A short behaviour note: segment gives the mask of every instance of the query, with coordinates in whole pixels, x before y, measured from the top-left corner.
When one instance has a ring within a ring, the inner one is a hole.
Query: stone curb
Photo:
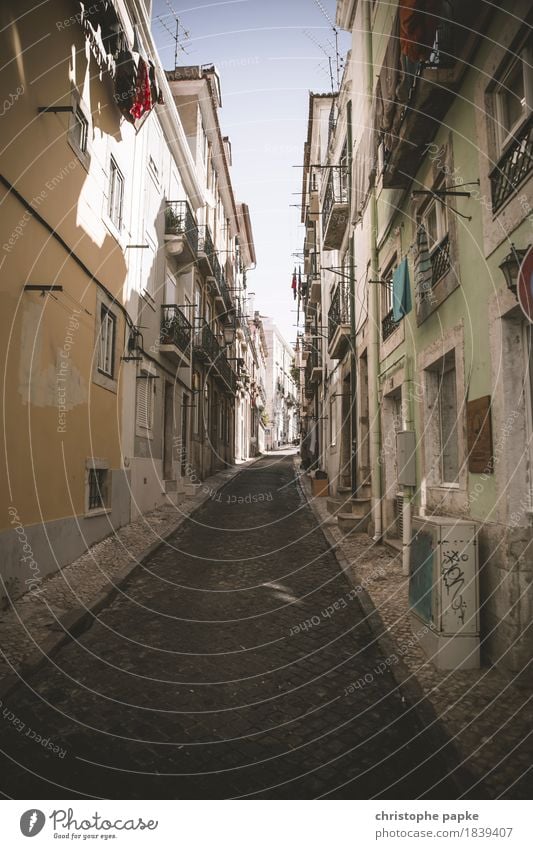
[[[489,798],[481,782],[477,783],[472,773],[461,762],[463,758],[459,748],[438,716],[433,704],[424,691],[415,674],[410,670],[402,659],[398,656],[398,662],[389,668],[399,690],[405,696],[406,700],[418,716],[424,728],[428,728],[433,742],[445,762],[451,777],[458,789],[458,798],[468,793],[473,784],[476,784],[476,798]],[[319,524],[320,529],[349,584],[354,588],[360,588],[357,596],[375,640],[385,656],[398,655],[399,647],[384,623],[367,590],[353,579],[349,562],[340,548],[341,544],[324,524],[322,517],[314,504],[302,475],[298,474],[296,480],[308,504]]]
[[[210,492],[197,496],[190,512],[180,518],[170,531],[150,545],[118,574],[113,581],[108,582],[97,596],[86,606],[73,609],[58,619],[53,627],[60,634],[52,634],[19,666],[17,671],[11,672],[0,681],[0,702],[18,686],[24,683],[26,678],[37,671],[66,644],[74,637],[78,637],[91,626],[97,616],[115,596],[134,571],[155,553],[182,524],[186,521],[207,501],[211,498],[214,492],[219,492],[242,472],[266,455],[260,455],[230,469],[231,474],[213,486],[209,478],[203,483],[210,486]]]

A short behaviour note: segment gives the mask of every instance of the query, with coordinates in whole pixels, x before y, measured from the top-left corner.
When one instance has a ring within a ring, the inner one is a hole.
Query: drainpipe
[[[403,489],[402,512],[402,573],[405,577],[410,575],[410,557],[412,526],[412,506],[413,488],[404,484]],[[406,356],[405,361],[407,394],[406,417],[405,426],[407,430],[414,430],[414,416],[412,394],[411,388],[412,382],[412,363],[411,358]]]
[[[378,394],[379,351],[380,337],[380,329],[378,276],[377,227],[377,202],[374,178],[373,178],[370,193],[370,280],[368,296],[368,322],[369,334],[368,357],[368,380],[370,431],[371,499],[371,509],[374,531],[374,541],[380,540],[382,535],[381,506],[380,423],[380,408]],[[365,69],[365,83],[367,114],[367,120],[372,120],[373,80],[372,34],[371,27],[371,0],[365,0],[364,9],[365,50],[366,54]]]
[[[355,276],[354,245],[353,231],[349,238],[349,296],[350,318],[350,388],[351,410],[350,424],[351,432],[351,465],[350,469],[352,494],[357,495],[357,469],[358,451],[357,428],[357,362],[356,349]],[[349,194],[348,205],[351,223],[352,201],[352,180],[353,142],[352,103],[350,99],[347,103],[347,150],[348,190]]]

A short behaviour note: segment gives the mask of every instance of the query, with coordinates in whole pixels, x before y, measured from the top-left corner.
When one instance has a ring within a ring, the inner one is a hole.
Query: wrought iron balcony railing
[[[232,394],[235,394],[237,380],[236,375],[229,363],[224,350],[209,326],[204,320],[195,330],[194,335],[194,354],[200,359],[207,363],[212,368],[215,375],[221,379]]]
[[[347,168],[344,166],[337,166],[329,169],[329,175],[323,205],[323,214],[326,227],[334,205],[339,204],[344,205],[348,203],[348,189]]]
[[[215,254],[215,250],[211,234],[208,225],[203,225],[198,228],[199,232],[199,237],[198,250],[206,255],[209,263]]]
[[[347,292],[342,284],[338,284],[333,297],[328,314],[328,342],[331,343],[338,327],[342,325],[346,325],[350,324],[350,319],[349,298]]]
[[[521,129],[507,148],[490,175],[492,198],[492,209],[495,213],[515,191],[524,178],[533,170],[533,115]]]
[[[385,341],[395,330],[399,326],[399,322],[396,322],[393,317],[393,310],[391,309],[384,317],[382,320],[382,340]]]
[[[447,235],[432,252],[430,256],[432,271],[431,287],[433,287],[449,270],[451,266],[450,255],[450,247],[449,238]]]
[[[198,252],[199,233],[197,225],[193,214],[187,201],[168,201],[165,210],[165,235],[169,236],[174,235],[185,235],[194,254]]]
[[[203,319],[199,326],[195,327],[194,334],[194,353],[201,359],[205,359],[215,364],[222,352],[221,347],[216,337],[207,323]]]
[[[175,305],[162,305],[162,316],[160,332],[160,345],[174,345],[186,354],[191,342],[191,334],[192,328],[189,321],[181,310]]]

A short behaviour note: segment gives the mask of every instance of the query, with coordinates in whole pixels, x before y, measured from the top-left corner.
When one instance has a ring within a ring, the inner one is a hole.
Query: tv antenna
[[[313,0],[330,26],[334,35],[335,44],[328,40],[335,52],[336,68],[336,75],[337,91],[340,89],[340,69],[344,64],[339,52],[338,34],[338,30],[327,11],[320,0]],[[331,65],[331,59],[330,61],[330,67]]]
[[[174,44],[174,71],[178,66],[178,56],[180,51],[188,55],[185,45],[190,38],[190,32],[182,25],[180,20],[176,11],[168,0],[166,0],[167,7],[175,23],[174,32],[167,24],[161,16],[157,15],[157,20],[170,36]]]

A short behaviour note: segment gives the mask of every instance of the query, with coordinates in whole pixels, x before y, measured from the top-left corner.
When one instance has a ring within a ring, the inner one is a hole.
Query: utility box
[[[396,437],[398,479],[398,483],[402,486],[407,486],[412,487],[416,486],[416,465],[415,461],[416,435],[414,431],[409,431],[405,430],[397,432]]]
[[[440,669],[473,669],[479,667],[480,658],[479,643],[479,600],[477,526],[474,522],[448,517],[413,517],[410,557],[409,599],[413,630],[421,647],[434,665]]]

